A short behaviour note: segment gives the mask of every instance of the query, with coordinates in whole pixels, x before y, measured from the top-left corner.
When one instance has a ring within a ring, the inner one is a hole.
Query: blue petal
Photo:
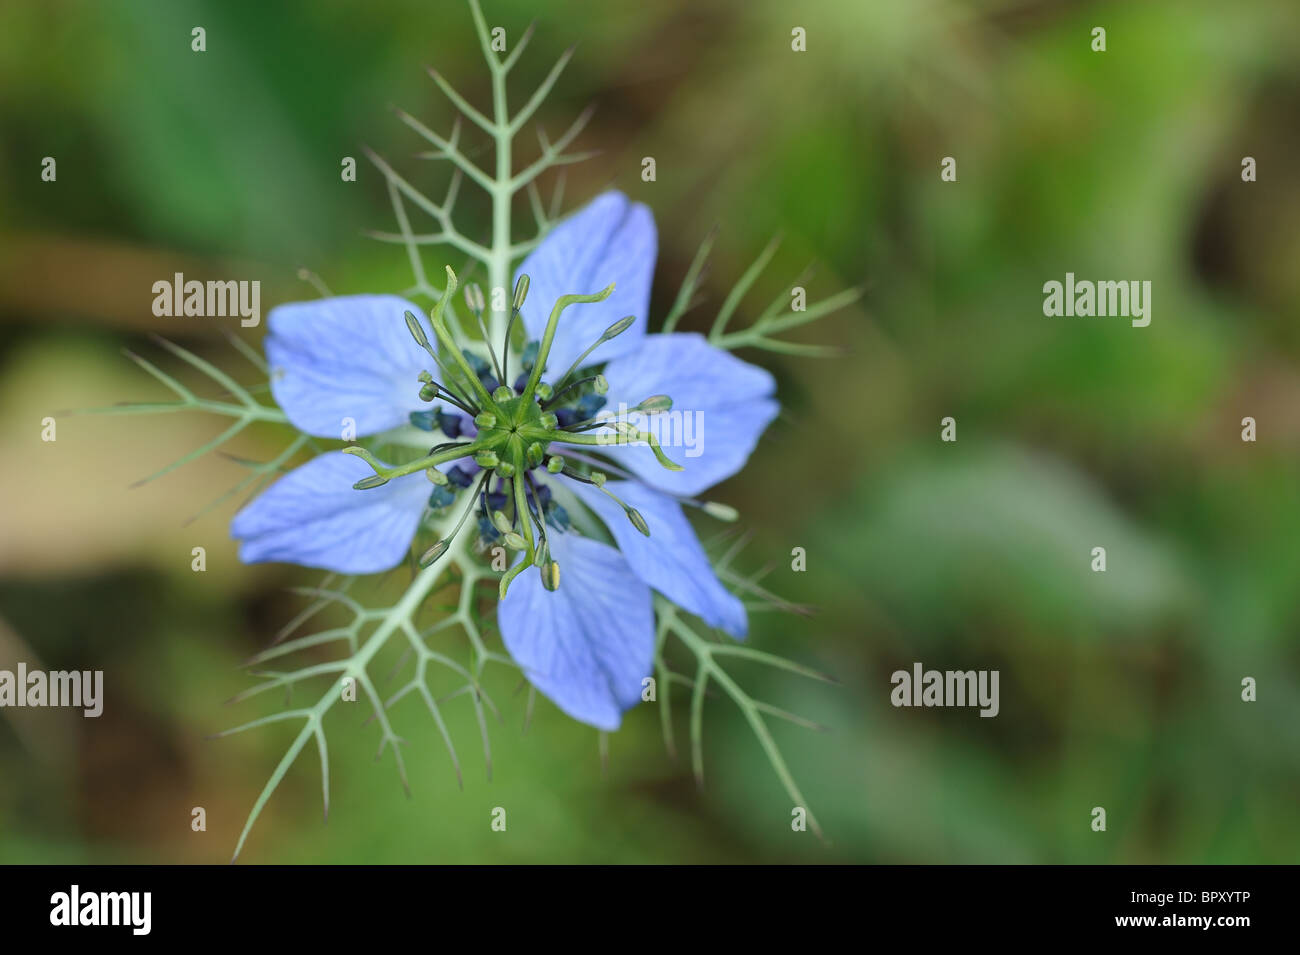
[[[238,556],[246,563],[278,561],[351,574],[373,573],[389,569],[401,562],[408,550],[429,493],[429,485],[421,474],[404,476],[380,487],[354,491],[352,484],[375,471],[358,457],[338,452],[322,454],[280,478],[233,518],[230,535],[241,542]]]
[[[572,305],[563,312],[546,364],[552,376],[562,375],[572,363],[609,325],[631,314],[638,323],[594,351],[589,362],[604,361],[634,351],[645,334],[652,276],[657,250],[657,235],[652,214],[645,205],[630,202],[621,192],[606,191],[576,213],[555,227],[521,265],[518,274],[529,274],[531,287],[521,314],[530,339],[541,339],[555,301],[562,295],[595,293],[614,282],[617,289],[601,303]]]
[[[571,533],[550,535],[551,551],[561,568],[560,588],[553,593],[543,588],[537,570],[530,568],[513,581],[497,612],[505,645],[533,685],[571,717],[606,731],[619,728],[622,712],[641,700],[642,680],[652,673],[655,640],[651,593],[615,548]]]
[[[758,440],[780,408],[772,396],[776,385],[770,373],[708,344],[704,337],[693,332],[648,336],[636,352],[610,362],[604,372],[610,384],[605,410],[618,414],[621,404],[630,408],[651,395],[666,394],[674,400],[671,411],[648,418],[635,413],[627,416],[630,422],[658,436],[668,457],[685,468],[674,473],[663,468],[646,446],[610,447],[606,453],[652,486],[682,496],[694,496],[741,470]]]
[[[411,337],[403,316],[407,309],[423,320],[423,310],[399,297],[388,295],[359,295],[277,306],[270,314],[266,352],[271,368],[272,394],[296,428],[314,436],[346,439],[345,418],[355,423],[355,437],[375,434],[406,423],[410,411],[429,408],[418,397],[420,386],[417,376],[433,362]]]
[[[747,616],[742,602],[724,587],[713,572],[710,562],[680,506],[674,499],[636,482],[607,482],[606,487],[626,503],[639,511],[650,529],[650,537],[644,536],[633,526],[620,506],[597,488],[571,480],[568,485],[606,524],[633,571],[654,589],[687,611],[695,614],[712,626],[720,627],[737,638],[743,638],[747,632]]]

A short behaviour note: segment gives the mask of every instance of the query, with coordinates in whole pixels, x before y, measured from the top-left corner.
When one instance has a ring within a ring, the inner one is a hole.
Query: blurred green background
[[[461,792],[431,722],[414,703],[397,711],[414,793],[405,798],[389,756],[373,765],[376,732],[348,712],[331,715],[333,809],[322,825],[316,755],[309,746],[253,832],[245,861],[1295,862],[1300,856],[1300,230],[1300,8],[1291,0],[1138,3],[711,0],[609,4],[485,0],[487,21],[514,42],[535,15],[539,29],[512,82],[518,104],[569,43],[579,50],[539,118],[554,137],[590,101],[598,113],[577,144],[602,155],[568,171],[568,207],[613,185],[654,209],[661,242],[652,313],[661,318],[708,228],[721,224],[704,303],[682,326],[705,329],[726,291],[775,231],[785,242],[740,318],[753,314],[812,261],[811,298],[865,283],[862,303],[795,335],[843,349],[830,361],[745,354],[778,374],[784,411],[744,472],[717,490],[754,532],[741,566],[775,568],[764,583],[816,614],[755,616],[753,643],[837,675],[836,688],[756,669],[736,674],[764,699],[827,724],[822,734],[779,723],[773,729],[831,843],[790,830],[790,805],[747,726],[724,697],[707,702],[705,790],[665,753],[652,707],[631,711],[602,771],[596,735],[542,702],[526,735],[514,676],[494,673],[493,779],[487,781],[469,704],[448,707],[466,778]],[[258,345],[265,327],[153,317],[151,283],[171,276],[260,278],[263,308],[315,295],[295,274],[310,267],[337,293],[399,291],[411,283],[403,251],[361,236],[394,225],[382,180],[358,151],[367,142],[435,196],[447,171],[410,157],[423,146],[384,109],[393,102],[445,133],[453,113],[422,69],[430,62],[479,105],[490,94],[467,8],[449,0],[284,3],[25,0],[0,9],[0,664],[105,670],[107,703],[98,721],[57,710],[0,710],[0,862],[222,862],[292,731],[288,724],[218,742],[204,736],[271,709],[221,703],[250,682],[237,668],[303,606],[286,588],[320,578],[286,566],[241,567],[226,530],[235,502],[184,522],[245,474],[234,461],[211,455],[139,490],[127,486],[217,434],[224,422],[203,416],[59,419],[57,443],[40,442],[40,419],[65,409],[160,397],[161,389],[119,353],[124,346],[177,368],[146,336],[158,331],[255,382],[219,327]],[[1002,713],[891,708],[889,674],[916,661],[940,669],[1000,669]],[[1070,270],[1082,278],[1152,280],[1153,323],[1043,317],[1041,285]],[[244,434],[231,451],[265,460],[283,445],[275,428]],[[469,201],[463,231],[484,235],[483,207]],[[359,182],[340,181],[341,157],[358,156]],[[957,418],[958,443],[940,443],[939,420]],[[1108,547],[1108,572],[1090,572],[1090,549]],[[508,808],[508,832],[489,830],[491,807]],[[57,157],[57,183],[39,180],[41,157]],[[940,182],[941,157],[957,158],[958,182]],[[1090,831],[1091,807],[1107,808],[1108,832]],[[190,52],[191,27],[207,29],[207,53]],[[1242,156],[1258,160],[1258,182],[1240,181]],[[1258,703],[1239,699],[1244,676],[1258,679]],[[1239,440],[1245,415],[1258,420],[1258,443]],[[1091,27],[1107,28],[1107,52],[1091,52]],[[657,158],[657,182],[641,182],[641,157]],[[208,548],[207,573],[189,569],[195,545]],[[206,807],[208,832],[190,831],[193,806]],[[464,142],[481,161],[492,153],[469,129]],[[794,546],[807,548],[807,572],[790,571]],[[807,53],[790,51],[793,27],[807,30]]]

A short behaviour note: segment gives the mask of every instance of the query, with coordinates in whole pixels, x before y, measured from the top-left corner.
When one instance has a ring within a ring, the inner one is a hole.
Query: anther
[[[439,541],[424,552],[417,561],[419,567],[426,568],[447,552],[450,545],[450,539],[445,539]]]
[[[636,529],[646,537],[650,537],[650,530],[643,516],[635,508],[625,505],[625,512],[630,521]]]
[[[671,410],[673,403],[671,397],[664,395],[653,395],[643,400],[631,410],[651,414],[663,413]]]
[[[620,335],[635,323],[635,316],[627,316],[608,327],[595,342],[594,342],[583,352],[579,356],[556,382],[557,388],[563,385],[568,379],[581,365],[584,360],[600,345]]]
[[[430,348],[430,343],[422,325],[416,316],[408,310],[404,312],[404,316],[408,330],[418,345],[427,350]]]
[[[477,315],[482,313],[485,307],[485,300],[481,287],[476,283],[470,283],[465,287],[464,294],[466,303],[471,312]]]
[[[734,507],[717,502],[705,502],[700,506],[703,511],[716,519],[728,522],[733,522],[738,519],[739,513]]]

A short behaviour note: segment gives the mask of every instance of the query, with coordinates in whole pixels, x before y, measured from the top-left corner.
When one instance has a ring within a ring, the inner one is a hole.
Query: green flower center
[[[472,497],[485,502],[479,519],[522,556],[501,578],[499,594],[503,597],[511,581],[529,566],[537,566],[544,586],[553,591],[559,586],[559,566],[552,558],[546,532],[547,514],[543,491],[529,471],[544,464],[550,474],[562,474],[600,489],[621,506],[634,526],[648,537],[651,531],[642,516],[605,487],[606,474],[594,469],[579,470],[549,448],[555,443],[593,450],[634,440],[645,441],[664,468],[682,470],[664,454],[654,436],[618,419],[584,420],[561,426],[553,409],[581,399],[587,387],[603,395],[607,386],[602,375],[574,378],[585,361],[600,344],[621,334],[635,323],[628,315],[606,329],[552,385],[540,381],[563,310],[573,304],[601,302],[613,292],[613,285],[590,295],[562,295],[554,305],[519,393],[508,385],[510,329],[518,318],[529,285],[525,275],[516,287],[513,312],[499,356],[488,341],[490,368],[457,345],[443,315],[458,282],[449,267],[445,291],[429,317],[441,350],[431,344],[420,320],[407,311],[406,324],[416,343],[426,351],[443,374],[440,383],[427,370],[420,375],[422,400],[441,399],[473,418],[478,434],[435,446],[426,457],[393,467],[384,466],[367,449],[353,445],[343,450],[368,462],[376,473],[354,484],[360,490],[382,486],[394,478],[423,471],[435,486],[430,505],[445,506],[455,495],[439,466],[471,456],[482,471]],[[418,562],[425,567],[441,557],[475,508],[471,502],[450,535],[427,550]],[[471,285],[465,300],[486,335],[482,291]],[[671,399],[656,394],[633,409],[652,413],[670,409]],[[463,471],[453,475],[460,486],[468,488],[474,479]],[[428,420],[442,420],[436,411],[428,413]],[[503,507],[488,502],[489,496],[499,499]]]

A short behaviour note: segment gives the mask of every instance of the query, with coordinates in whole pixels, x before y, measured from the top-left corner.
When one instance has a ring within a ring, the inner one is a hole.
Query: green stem
[[[495,289],[509,290],[512,259],[512,204],[514,192],[512,185],[512,144],[514,133],[508,111],[505,69],[491,49],[491,42],[478,0],[471,0],[471,8],[484,56],[490,68],[493,100],[493,136],[495,143],[495,175],[491,190],[493,234],[488,264],[490,299],[495,297]],[[494,308],[491,312],[491,340],[489,346],[503,340],[510,310],[508,306],[503,312]]]

